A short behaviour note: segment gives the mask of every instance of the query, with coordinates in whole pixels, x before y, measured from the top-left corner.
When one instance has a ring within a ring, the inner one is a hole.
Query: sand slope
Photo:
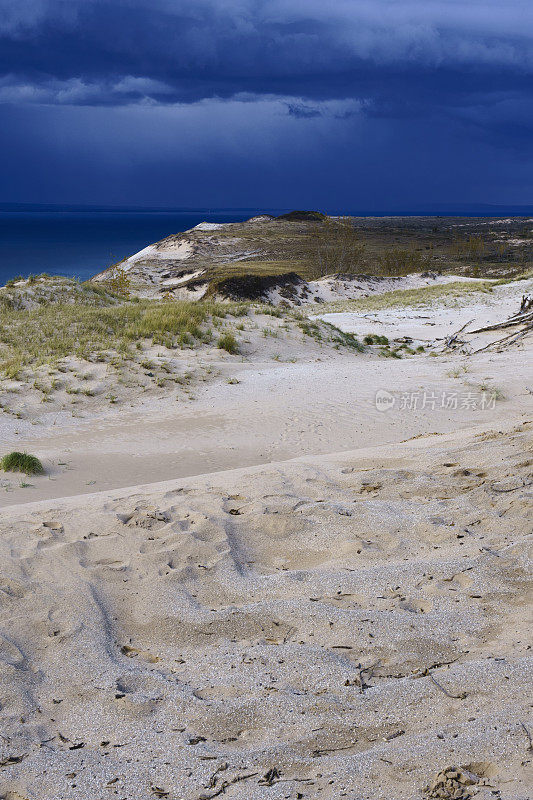
[[[177,374],[193,372],[190,387],[169,382],[159,389],[150,384],[159,374],[167,376],[167,356],[160,357],[158,346],[152,346],[153,376],[137,386],[135,374],[116,375],[112,370],[105,379],[118,402],[112,404],[95,384],[102,382],[107,365],[86,365],[83,371],[93,380],[74,379],[77,384],[94,388],[94,398],[59,390],[44,403],[39,393],[26,384],[15,386],[2,397],[10,413],[0,413],[0,450],[26,450],[42,459],[47,475],[29,479],[0,472],[0,508],[25,502],[110,489],[289,459],[298,456],[351,450],[368,444],[392,444],[426,432],[444,433],[490,421],[494,425],[511,418],[530,418],[533,411],[532,336],[501,352],[489,350],[468,357],[459,349],[446,349],[444,340],[472,319],[471,329],[505,319],[519,308],[521,295],[533,289],[532,279],[458,297],[428,298],[423,306],[402,303],[402,292],[397,292],[396,305],[363,313],[355,309],[325,315],[347,332],[385,334],[398,344],[407,339],[413,348],[401,358],[384,358],[379,345],[368,346],[364,353],[334,349],[331,342],[317,341],[294,326],[287,329],[284,319],[257,313],[248,319],[238,355],[223,354],[215,346],[202,351],[179,351],[171,357]],[[499,337],[499,331],[471,336],[464,334],[469,348],[478,349]],[[394,394],[395,405],[384,412],[375,403],[382,390]],[[498,400],[489,408],[482,409],[481,399],[494,393]],[[444,400],[456,395],[456,407],[450,408]],[[425,404],[424,396],[436,398]],[[103,370],[97,381],[96,368]],[[420,344],[423,352],[412,352]]]
[[[533,731],[526,694],[531,680],[531,650],[527,643],[527,595],[533,483],[533,424],[521,422],[513,427],[421,438],[399,445],[268,465],[153,485],[7,508],[0,521],[0,672],[0,795],[8,800],[199,798],[364,798],[394,800],[423,797],[424,786],[446,766],[458,766],[473,784],[456,797],[475,789],[478,797],[527,800],[531,754],[526,731]]]

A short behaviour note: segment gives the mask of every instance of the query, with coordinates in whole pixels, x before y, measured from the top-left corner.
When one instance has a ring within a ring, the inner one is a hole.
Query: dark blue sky
[[[0,0],[0,202],[24,202],[191,206],[312,207],[334,210],[405,208],[438,202],[526,204],[533,203],[533,4],[527,0],[181,0]]]

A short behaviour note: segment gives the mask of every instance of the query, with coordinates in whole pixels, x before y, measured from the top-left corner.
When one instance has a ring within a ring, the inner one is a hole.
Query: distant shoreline
[[[264,213],[276,215],[290,211],[290,207],[249,207],[245,206],[229,207],[177,207],[155,206],[120,206],[69,204],[16,203],[0,202],[0,213],[63,213],[171,214],[251,214]],[[369,209],[326,209],[324,213],[357,217],[472,217],[477,218],[508,216],[512,217],[533,216],[533,205],[454,204],[450,203],[407,208]]]
[[[171,235],[190,230],[202,222],[219,223],[223,224],[241,222],[266,212],[264,208],[243,209],[239,211],[202,209],[182,211],[115,208],[108,210],[78,206],[12,205],[0,203],[0,285],[19,275],[26,277],[43,273],[86,280],[114,264]],[[531,215],[504,213],[479,216],[463,213],[456,216],[432,214],[391,215],[379,214],[353,217],[356,226],[361,229],[381,230],[405,228],[410,237],[415,229],[468,228],[470,234],[477,225],[480,231],[486,231],[508,220],[508,226],[529,231],[533,209]],[[271,209],[276,217],[283,213],[283,209]],[[508,255],[513,260],[519,254],[513,252]]]

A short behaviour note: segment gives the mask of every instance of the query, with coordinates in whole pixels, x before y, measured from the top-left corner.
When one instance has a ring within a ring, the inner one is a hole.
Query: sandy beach
[[[277,337],[250,329],[243,357],[206,349],[202,357],[211,377],[197,382],[186,401],[168,392],[136,394],[116,407],[90,398],[75,416],[59,408],[2,420],[3,447],[30,451],[43,460],[45,476],[1,475],[0,669],[2,673],[0,764],[0,795],[7,800],[95,800],[100,798],[198,800],[222,796],[239,800],[302,798],[392,800],[439,797],[528,800],[531,777],[531,652],[527,637],[532,494],[533,392],[531,336],[508,348],[467,355],[464,347],[446,347],[446,338],[471,319],[473,328],[509,317],[532,281],[518,282],[428,306],[401,304],[362,313],[327,305],[314,315],[360,337],[372,332],[410,341],[413,356],[384,359],[375,348],[354,354],[299,337],[280,327]],[[470,352],[499,337],[485,332],[468,340]],[[33,408],[30,389],[16,400]]]

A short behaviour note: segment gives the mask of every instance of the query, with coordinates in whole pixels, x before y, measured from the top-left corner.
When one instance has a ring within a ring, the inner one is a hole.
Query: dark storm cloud
[[[4,75],[0,97],[16,102],[45,102],[63,104],[107,104],[192,102],[211,97],[229,98],[241,93],[284,96],[320,100],[351,97],[373,100],[377,113],[433,104],[437,96],[447,104],[460,103],[472,93],[524,84],[524,92],[533,70],[533,11],[530,3],[514,0],[508,2],[440,0],[407,3],[402,0],[337,0],[327,3],[310,0],[112,0],[24,0],[19,3],[3,0],[0,21],[0,74]]]
[[[0,150],[9,154],[0,177],[0,199],[101,202],[241,205],[364,207],[446,199],[528,202],[533,144],[533,4],[526,0],[273,0],[0,0]]]

